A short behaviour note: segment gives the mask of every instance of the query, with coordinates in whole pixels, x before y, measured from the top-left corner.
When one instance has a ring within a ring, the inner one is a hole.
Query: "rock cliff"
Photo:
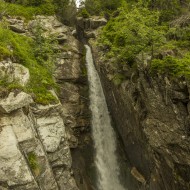
[[[48,190],[52,189],[77,190],[78,188],[73,177],[71,152],[69,148],[76,148],[80,142],[77,137],[76,132],[81,133],[88,130],[89,125],[88,112],[88,99],[85,95],[86,91],[86,79],[81,67],[82,54],[79,50],[80,44],[72,35],[72,28],[65,26],[52,16],[37,16],[35,19],[27,23],[21,18],[6,17],[6,20],[11,30],[19,34],[32,37],[36,26],[40,25],[43,30],[43,35],[47,37],[51,35],[55,36],[58,42],[57,49],[58,53],[56,59],[56,65],[54,71],[54,77],[59,86],[59,92],[56,96],[54,90],[49,91],[57,98],[57,103],[46,105],[41,105],[34,102],[32,94],[27,94],[21,90],[12,90],[10,93],[1,91],[0,108],[0,189],[5,190],[12,189],[16,190],[41,189]],[[30,79],[30,70],[17,62],[13,59],[5,59],[0,62],[0,79],[6,78],[9,82],[17,81],[19,85],[24,87]],[[81,93],[84,93],[84,98],[81,98]]]
[[[190,188],[189,180],[190,178],[190,155],[189,116],[189,94],[190,90],[189,86],[189,82],[183,79],[172,79],[159,75],[155,77],[150,75],[143,66],[135,69],[126,68],[125,66],[119,66],[115,63],[114,58],[106,61],[104,52],[97,47],[95,40],[91,40],[90,43],[93,50],[93,54],[97,68],[101,77],[102,83],[110,112],[116,127],[124,144],[126,154],[131,165],[131,173],[139,182],[139,189],[160,190],[186,190]]]

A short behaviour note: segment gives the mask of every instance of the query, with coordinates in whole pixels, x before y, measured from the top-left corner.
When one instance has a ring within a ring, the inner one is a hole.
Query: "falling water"
[[[94,65],[91,50],[89,46],[85,45],[87,51],[86,58],[88,74],[89,85],[90,89],[90,108],[92,112],[92,128],[95,147],[96,153],[95,160],[98,173],[98,190],[124,190],[124,187],[120,184],[119,175],[119,168],[116,155],[116,139],[114,131],[112,127],[108,110],[100,80],[97,72]]]

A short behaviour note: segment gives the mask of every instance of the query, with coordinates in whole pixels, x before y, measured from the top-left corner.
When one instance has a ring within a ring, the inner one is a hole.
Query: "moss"
[[[0,61],[7,58],[8,56],[9,58],[12,54],[12,53],[8,48],[4,47],[1,47],[0,45]]]
[[[36,155],[34,152],[30,152],[29,154],[28,152],[28,159],[31,169],[34,170],[38,168],[37,156]]]
[[[55,82],[52,76],[52,68],[49,64],[48,60],[41,60],[39,61],[35,55],[35,48],[36,48],[34,40],[28,37],[17,34],[9,30],[4,28],[0,28],[0,49],[4,49],[4,53],[7,48],[8,47],[9,47],[14,51],[11,53],[2,54],[7,57],[9,57],[13,56],[17,61],[18,62],[28,68],[30,72],[30,77],[31,75],[30,81],[26,87],[23,90],[32,94],[37,103],[43,104],[56,103],[57,101],[56,97],[53,96],[49,91],[50,89],[55,88],[57,87]],[[21,87],[17,84],[13,84],[6,87],[10,90]],[[1,84],[6,81],[1,81],[0,86]],[[55,63],[51,62],[52,66]]]

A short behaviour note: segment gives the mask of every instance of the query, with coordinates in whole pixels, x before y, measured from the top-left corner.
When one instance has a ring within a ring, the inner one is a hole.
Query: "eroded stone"
[[[26,92],[21,92],[17,94],[16,94],[12,92],[11,92],[8,97],[0,100],[0,111],[4,113],[9,113],[20,108],[30,105],[30,104],[34,102],[33,101],[32,97],[28,94],[24,93]]]

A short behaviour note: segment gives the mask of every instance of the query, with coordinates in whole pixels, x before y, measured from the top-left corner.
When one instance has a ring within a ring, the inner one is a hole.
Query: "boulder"
[[[25,86],[28,82],[30,78],[30,76],[29,69],[20,64],[16,63],[14,63],[13,65],[14,71],[14,75],[13,73],[14,79],[14,80],[18,82],[20,85]]]
[[[5,60],[0,62],[0,79],[6,79],[7,82],[11,82],[15,81],[21,85],[21,86],[25,86],[28,82],[30,78],[30,76],[29,69],[20,64],[16,63],[14,63],[9,59]]]
[[[23,26],[19,24],[15,25],[10,25],[9,28],[13,31],[17,33],[25,33],[26,32]]]
[[[44,117],[37,119],[38,129],[39,135],[40,135],[44,145],[47,152],[55,152],[58,148],[62,140],[63,141],[64,141],[65,135],[65,131],[64,124],[62,119],[59,115],[55,113],[51,113],[48,118]]]
[[[7,21],[10,25],[9,24],[9,28],[13,31],[17,33],[25,33],[26,32],[26,28],[25,25],[24,20],[23,20],[19,18],[8,18]]]
[[[37,25],[38,27],[40,23],[41,29],[42,27],[43,34],[45,37],[52,36],[52,35],[56,37],[57,36],[59,36],[65,34],[69,31],[69,28],[58,21],[56,17],[52,16],[39,16],[41,15],[37,16],[35,20],[30,21],[28,24],[28,28],[31,33],[34,34],[36,31]]]
[[[95,32],[85,32],[84,35],[84,37],[89,39],[90,38],[96,38],[96,36]]]
[[[140,182],[144,184],[146,183],[146,181],[144,177],[143,175],[142,177],[142,175],[134,166],[131,170],[131,174]]]
[[[13,73],[14,73],[13,69],[14,70],[12,61],[9,59],[5,60],[4,60],[0,62],[0,79],[5,79],[9,82],[13,82],[14,78]]]
[[[32,102],[33,104],[33,100],[32,97],[28,94],[24,93],[26,92],[21,92],[15,95],[13,92],[11,92],[8,97],[0,100],[0,112],[5,113],[9,113],[20,108],[25,107],[31,104]]]
[[[5,115],[5,116],[0,118],[0,122],[2,126],[12,126],[14,132],[18,142],[22,142],[30,140],[34,138],[35,137],[34,128],[33,124],[29,119],[24,113],[22,110],[22,108],[11,115],[11,118],[9,115]]]
[[[78,60],[72,60],[72,62],[64,59],[59,59],[58,62],[57,67],[55,73],[56,78],[59,80],[63,80],[74,81],[78,79],[79,79],[81,70],[80,69],[80,62],[79,64]]]

